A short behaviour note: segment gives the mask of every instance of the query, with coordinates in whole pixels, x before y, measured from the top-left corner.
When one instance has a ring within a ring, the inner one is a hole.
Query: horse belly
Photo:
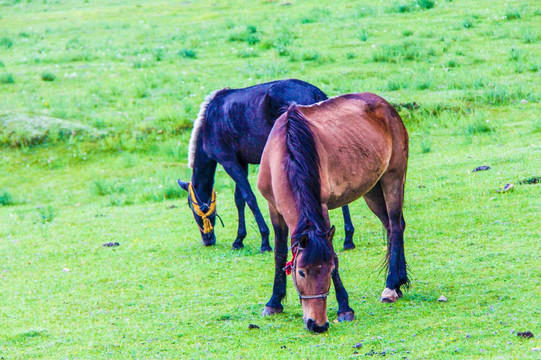
[[[353,180],[344,182],[335,186],[328,199],[327,203],[328,209],[335,209],[347,205],[363,196],[371,190],[376,184],[383,173],[384,172],[373,173],[363,178],[360,182]]]
[[[263,136],[247,136],[239,141],[238,152],[237,156],[244,162],[251,164],[258,164],[260,163],[265,144],[267,139],[265,135],[268,134],[260,134]]]

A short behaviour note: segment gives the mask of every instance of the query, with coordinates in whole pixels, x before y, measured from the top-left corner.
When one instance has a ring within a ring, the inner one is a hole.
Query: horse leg
[[[261,251],[272,251],[269,242],[269,229],[265,222],[265,221],[258,206],[256,198],[251,188],[246,174],[242,166],[238,161],[230,160],[228,161],[220,161],[223,167],[226,171],[236,183],[245,201],[253,213],[259,228],[262,238]]]
[[[349,298],[346,290],[341,280],[339,273],[339,265],[338,258],[335,254],[334,260],[335,264],[335,270],[332,275],[332,279],[334,284],[336,297],[339,307],[337,314],[339,322],[348,321],[353,321],[355,317],[354,316],[354,311],[349,305]]]
[[[387,241],[389,238],[389,219],[386,205],[385,200],[381,186],[379,181],[368,193],[364,195],[364,199],[368,206],[375,215],[379,218],[383,225],[387,233]]]
[[[389,222],[387,259],[388,265],[388,274],[386,282],[386,288],[383,292],[381,298],[381,302],[395,302],[401,294],[400,286],[405,285],[409,285],[409,278],[408,280],[404,248],[404,242],[403,235],[405,224],[402,211],[404,191],[404,176],[396,172],[384,174],[381,180],[381,185],[385,200]]]
[[[284,268],[287,262],[288,248],[287,244],[288,236],[288,228],[283,218],[273,206],[269,203],[269,211],[275,234],[275,275],[273,289],[273,293],[262,314],[264,316],[272,315],[283,311],[283,307],[280,301],[286,296],[286,289],[287,277]]]
[[[246,202],[245,202],[240,189],[238,185],[236,185],[235,190],[235,201],[238,212],[238,228],[237,237],[232,245],[233,249],[239,249],[244,247],[243,241],[247,234],[245,222],[245,206]],[[247,175],[248,165],[242,163],[245,174]]]
[[[339,306],[339,308],[337,313],[339,322],[346,321],[354,321],[354,313],[353,309],[349,305],[349,299],[348,294],[341,280],[339,273],[339,262],[338,257],[335,253],[334,257],[335,269],[332,275],[332,279],[335,289],[336,298]],[[323,216],[326,222],[326,226],[330,227],[330,221],[328,213],[328,208],[326,204],[322,204],[322,208]]]
[[[342,207],[343,216],[344,220],[345,235],[344,244],[344,250],[354,249],[355,247],[353,240],[354,227],[351,220],[349,209],[347,205]]]
[[[390,230],[389,225],[389,219],[385,202],[385,199],[381,188],[381,184],[379,182],[366,194],[365,194],[364,198],[368,206],[375,215],[379,218],[383,225],[385,229],[387,234],[387,238],[388,246],[390,246],[389,241]],[[402,297],[402,292],[399,287],[396,291],[398,298]],[[402,258],[405,263],[404,256],[402,251]],[[404,222],[402,216],[402,224],[404,228]]]
[[[407,263],[405,259],[405,255],[404,244],[402,241],[401,253],[400,251],[399,268],[399,281],[402,287],[403,284],[406,288],[409,288],[410,282],[407,272]],[[405,225],[406,227],[405,221],[403,216],[402,214],[401,222],[403,231],[405,231]],[[402,292],[400,288],[397,291],[399,298],[402,297]]]

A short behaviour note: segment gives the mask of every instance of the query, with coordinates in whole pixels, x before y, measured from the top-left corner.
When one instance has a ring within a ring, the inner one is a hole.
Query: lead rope
[[[200,205],[197,201],[197,198],[194,191],[191,181],[188,187],[192,208],[195,213],[202,218],[203,222],[203,227],[202,231],[206,234],[211,232],[213,229],[210,219],[208,217],[215,213],[216,209],[216,194],[214,190],[212,191],[212,195],[210,203],[208,205],[206,204],[209,209],[207,212],[203,212]],[[223,226],[223,221],[222,221],[220,217],[220,220]]]

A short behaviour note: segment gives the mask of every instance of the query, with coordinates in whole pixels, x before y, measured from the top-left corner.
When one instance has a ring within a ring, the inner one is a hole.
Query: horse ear
[[[332,242],[335,232],[335,226],[333,225],[329,231],[326,236],[326,239],[330,242]]]
[[[309,242],[309,238],[308,235],[305,234],[301,236],[298,241],[299,241],[299,245],[301,248],[305,248],[307,247]]]
[[[184,182],[179,179],[180,180],[177,180],[178,185],[183,189],[186,191],[188,191],[189,183],[185,182]]]

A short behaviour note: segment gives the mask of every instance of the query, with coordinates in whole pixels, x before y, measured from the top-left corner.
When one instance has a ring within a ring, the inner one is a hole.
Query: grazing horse
[[[405,226],[402,211],[408,154],[408,134],[398,113],[387,101],[372,93],[360,93],[340,96],[309,106],[292,105],[276,122],[263,152],[257,185],[264,197],[268,200],[270,215],[275,232],[275,277],[272,297],[266,305],[263,316],[283,312],[281,301],[286,293],[286,273],[290,273],[301,302],[306,327],[313,332],[324,332],[329,328],[325,302],[333,280],[338,304],[338,321],[354,320],[354,312],[348,305],[348,295],[339,276],[338,258],[331,243],[335,228],[330,226],[328,210],[346,205],[362,196],[370,208],[381,221],[387,231],[388,242],[387,259],[388,272],[386,287],[381,296],[381,302],[395,302],[402,294],[400,287],[409,284],[404,253],[403,234]],[[292,261],[286,264],[288,231],[291,232]]]
[[[223,89],[208,95],[202,104],[194,125],[189,145],[189,153],[188,164],[193,170],[191,182],[178,181],[179,185],[188,192],[188,202],[201,233],[203,244],[207,246],[214,245],[216,240],[213,229],[216,215],[216,196],[213,189],[216,167],[219,162],[236,183],[235,194],[235,201],[238,212],[238,230],[236,239],[233,243],[233,248],[242,248],[246,232],[244,212],[246,202],[253,213],[262,237],[261,251],[271,251],[269,240],[269,230],[261,213],[247,178],[249,164],[259,164],[266,141],[275,121],[287,108],[292,103],[308,105],[327,99],[326,95],[315,86],[300,80],[291,79],[271,82],[240,89]],[[350,249],[355,247],[352,240],[354,229],[350,218],[348,206],[342,208],[345,225],[344,249]]]

